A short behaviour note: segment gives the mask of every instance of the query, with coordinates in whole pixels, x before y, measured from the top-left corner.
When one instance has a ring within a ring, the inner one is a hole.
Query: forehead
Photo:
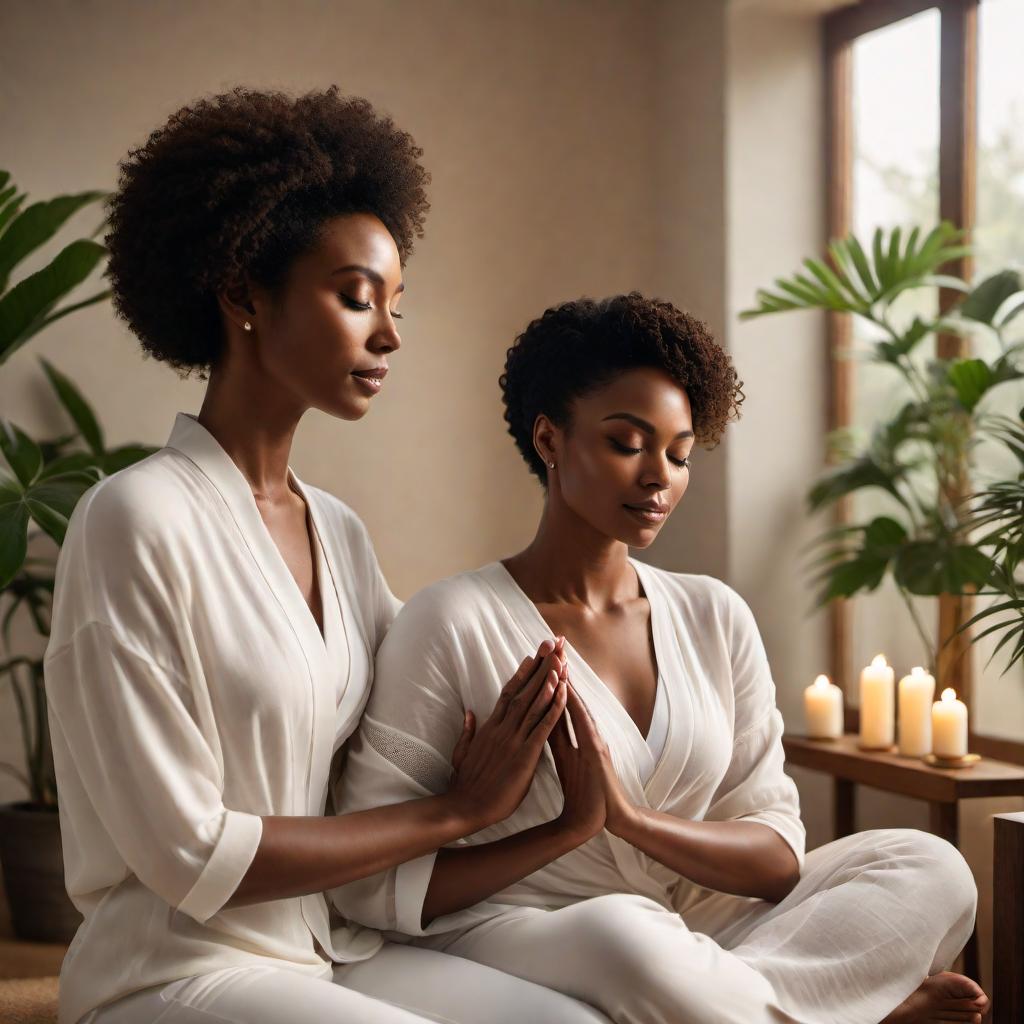
[[[660,430],[674,434],[692,428],[691,405],[686,391],[663,370],[652,367],[640,367],[620,374],[610,382],[598,389],[578,398],[574,404],[574,418],[584,417],[597,421],[615,412],[626,412],[645,420]]]
[[[401,266],[397,245],[384,223],[372,213],[351,213],[332,218],[325,222],[316,243],[307,255],[310,260],[325,267],[328,273],[336,268],[354,264],[366,266],[397,283],[401,277]]]

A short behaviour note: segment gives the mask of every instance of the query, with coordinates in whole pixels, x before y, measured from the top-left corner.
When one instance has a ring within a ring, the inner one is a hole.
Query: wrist
[[[436,797],[446,819],[457,834],[455,838],[462,838],[473,834],[494,823],[482,805],[466,794],[454,790]]]
[[[581,821],[564,812],[550,823],[560,836],[561,836],[571,845],[567,848],[572,849],[587,842],[601,831],[604,826],[599,823]]]
[[[637,832],[642,825],[642,810],[628,802],[624,802],[609,810],[605,826],[609,832],[626,841]]]

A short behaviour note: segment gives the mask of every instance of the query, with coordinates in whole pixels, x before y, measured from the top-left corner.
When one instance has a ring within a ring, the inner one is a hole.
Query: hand
[[[583,700],[570,682],[567,697],[568,712],[571,717],[580,750],[588,767],[590,785],[601,790],[604,806],[603,828],[619,836],[636,815],[636,809],[624,792],[607,746]]]
[[[477,729],[472,711],[467,711],[463,732],[451,756],[455,775],[449,794],[470,820],[479,822],[481,828],[507,818],[519,807],[531,785],[544,744],[564,710],[566,695],[563,654],[564,638],[543,641],[535,657],[526,658],[503,689],[489,718]]]
[[[601,831],[606,822],[606,798],[600,767],[600,748],[604,744],[582,702],[563,671],[567,688],[567,713],[571,718],[578,746],[573,746],[565,716],[561,716],[549,739],[559,779],[563,789],[564,805],[558,822],[568,831],[579,836],[583,843]]]

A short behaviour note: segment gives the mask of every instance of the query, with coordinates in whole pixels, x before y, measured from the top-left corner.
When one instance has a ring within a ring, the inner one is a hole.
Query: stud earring
[[[547,466],[551,469],[555,469],[555,463],[553,462],[549,462]]]
[[[249,321],[245,321],[243,327],[244,325],[244,330],[248,331],[252,331],[252,326],[250,322]]]

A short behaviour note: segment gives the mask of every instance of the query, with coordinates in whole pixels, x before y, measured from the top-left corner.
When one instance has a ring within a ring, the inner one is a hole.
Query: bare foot
[[[964,976],[950,972],[941,972],[926,979],[919,988],[885,1018],[880,1024],[931,1024],[935,1022],[963,1021],[967,1024],[980,1024],[989,1006],[989,999],[974,981]]]

